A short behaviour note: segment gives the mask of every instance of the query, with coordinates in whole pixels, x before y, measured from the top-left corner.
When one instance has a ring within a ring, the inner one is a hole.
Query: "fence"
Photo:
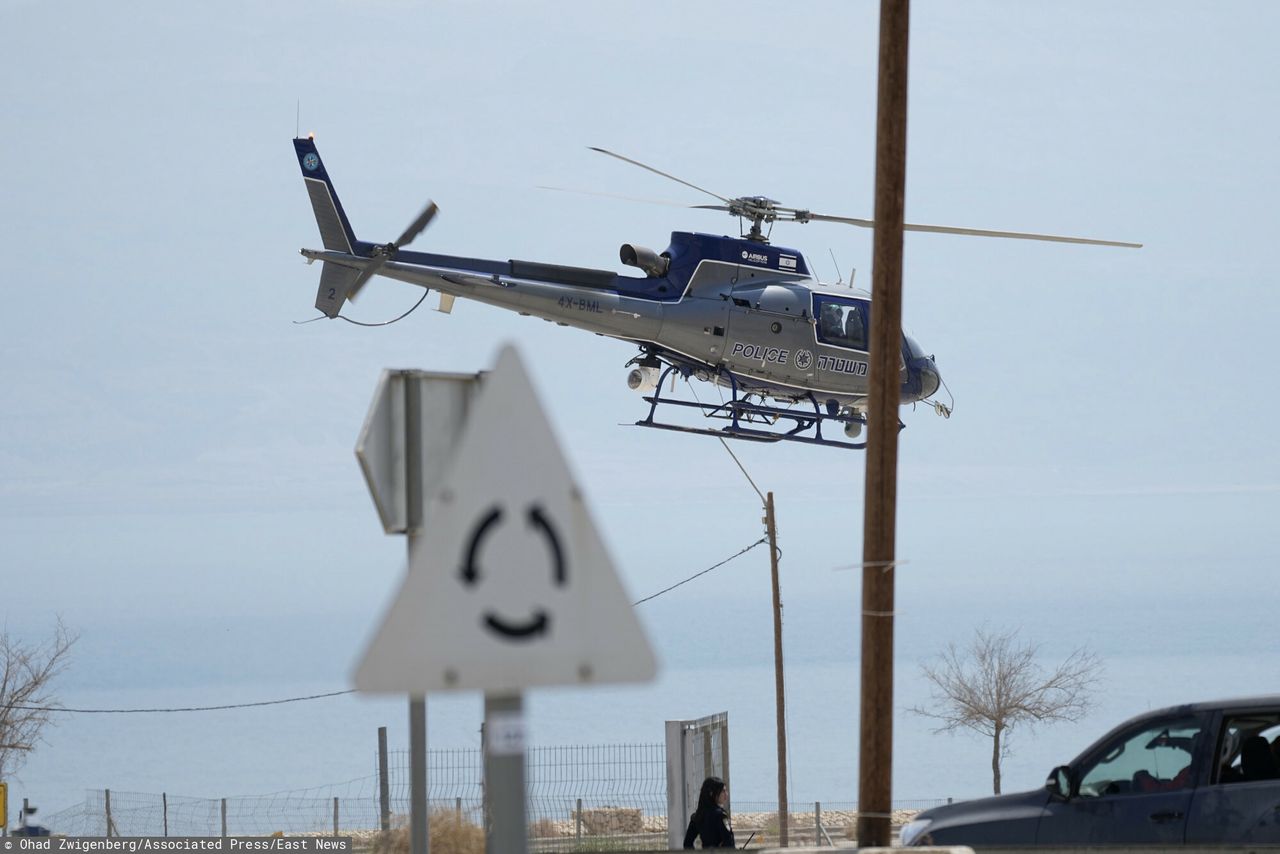
[[[536,747],[528,750],[526,766],[531,849],[540,852],[582,850],[605,845],[611,850],[664,848],[666,843],[666,756],[663,744]],[[380,830],[382,813],[375,759],[375,773],[343,783],[263,795],[207,799],[175,795],[89,790],[84,803],[43,818],[55,833],[79,836],[194,836],[294,834],[339,834],[370,842]],[[484,825],[483,757],[480,749],[432,750],[428,753],[428,805],[433,812],[448,811],[476,826]],[[846,828],[852,824],[857,805],[846,802],[830,802],[789,812],[792,844],[805,840],[825,842],[846,838]],[[777,834],[777,803],[731,802],[735,830],[741,843],[754,830],[757,842]],[[389,808],[392,828],[407,826],[410,804],[408,751],[392,751],[388,757]],[[895,810],[913,811],[945,802],[940,800],[896,803]]]

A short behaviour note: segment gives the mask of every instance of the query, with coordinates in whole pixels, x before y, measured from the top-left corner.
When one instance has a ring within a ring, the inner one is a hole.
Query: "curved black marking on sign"
[[[523,624],[511,624],[491,612],[484,617],[484,623],[492,630],[508,639],[518,641],[531,639],[536,636],[546,634],[549,628],[549,618],[545,611],[537,611],[531,620]]]
[[[501,520],[502,512],[501,507],[495,505],[476,526],[471,535],[466,553],[466,558],[461,570],[461,577],[464,583],[471,587],[479,581],[479,570],[476,562],[476,558],[480,543],[491,527]]]
[[[562,549],[557,534],[539,505],[534,504],[528,509],[527,518],[530,526],[541,530],[548,541],[552,552],[554,564],[554,576],[557,586],[564,586],[567,582],[567,569]]]

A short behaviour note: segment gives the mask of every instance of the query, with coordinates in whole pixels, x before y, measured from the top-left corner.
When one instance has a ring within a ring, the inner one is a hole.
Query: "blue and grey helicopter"
[[[827,215],[787,207],[763,196],[728,198],[605,149],[593,149],[713,197],[718,203],[689,207],[728,212],[751,227],[738,237],[675,231],[662,253],[629,242],[620,246],[620,262],[644,275],[622,275],[613,271],[532,261],[480,259],[404,250],[432,221],[439,208],[431,202],[396,240],[381,245],[357,239],[312,137],[294,139],[294,147],[319,228],[323,250],[301,249],[305,259],[323,262],[315,307],[332,319],[376,274],[440,293],[439,311],[450,312],[456,298],[469,299],[635,344],[640,351],[625,364],[627,386],[641,394],[649,409],[640,426],[764,442],[791,441],[854,449],[866,447],[858,439],[866,422],[871,296],[865,291],[819,283],[801,252],[771,244],[764,228],[778,221],[829,222],[874,229],[872,220]],[[900,404],[928,403],[945,416],[951,408],[934,398],[943,383],[935,360],[909,335],[902,335],[900,365]],[[1138,248],[1140,244],[1050,235],[906,223],[905,230]],[[667,379],[677,377],[718,385],[719,400],[705,402],[661,394]],[[660,406],[685,408],[726,424],[718,429],[656,420]],[[842,439],[823,435],[824,424],[842,431]]]

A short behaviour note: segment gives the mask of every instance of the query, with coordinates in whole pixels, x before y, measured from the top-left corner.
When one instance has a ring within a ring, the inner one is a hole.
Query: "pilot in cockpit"
[[[860,310],[856,306],[852,306],[846,311],[844,335],[845,342],[850,346],[860,350],[867,350],[866,332]]]
[[[838,344],[843,342],[844,332],[840,307],[834,303],[826,303],[822,306],[820,318],[820,336],[826,343]]]

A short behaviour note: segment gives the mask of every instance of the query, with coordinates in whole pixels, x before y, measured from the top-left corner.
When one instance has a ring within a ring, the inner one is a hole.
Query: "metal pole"
[[[455,797],[455,816],[458,823],[461,824],[463,818],[462,799],[461,797]]]
[[[336,838],[339,834],[339,798],[335,796],[333,799],[333,834]]]
[[[112,830],[113,826],[112,812],[111,808],[110,789],[104,790],[105,800],[105,810],[106,836],[109,838],[113,836]],[[27,806],[26,799],[24,797],[24,814]]]
[[[493,820],[487,783],[484,773],[484,758],[487,754],[487,737],[485,721],[481,720],[480,737],[482,756],[481,795],[481,821],[486,834],[486,839],[492,824]]]
[[[789,808],[787,794],[787,773],[784,680],[782,641],[782,621],[774,501],[771,490],[766,497],[766,523],[770,548],[773,612],[777,745],[777,771],[779,815],[779,847],[788,847]]]
[[[485,695],[486,748],[484,758],[486,790],[492,821],[486,836],[486,854],[527,854],[524,727],[521,693],[507,695]]]
[[[378,756],[380,827],[381,831],[385,833],[390,831],[390,802],[388,756],[387,733],[387,727],[378,727]]]
[[[167,797],[167,793],[162,793],[163,832],[164,837],[168,837],[168,820]]]
[[[815,846],[821,846],[821,834],[822,830],[821,811],[821,806],[820,802],[815,802],[814,807],[815,829]]]
[[[901,317],[903,211],[905,194],[909,0],[881,0],[873,260],[872,322],[869,364],[869,421],[864,506],[861,660],[861,697],[857,841],[860,848],[890,845],[890,820],[893,677],[893,631],[897,458],[902,348]]]
[[[583,808],[582,799],[578,798],[576,801],[575,826],[575,838],[578,843],[581,842],[583,819]]]
[[[421,378],[406,370],[403,383],[405,396],[406,534],[409,567],[413,566],[415,552],[420,542],[423,522],[422,446],[421,425]],[[427,734],[425,696],[411,695],[409,701],[410,789],[411,854],[428,854],[429,838],[429,819],[427,807]]]
[[[221,836],[224,838],[228,836],[227,819],[227,798],[221,798]]]

